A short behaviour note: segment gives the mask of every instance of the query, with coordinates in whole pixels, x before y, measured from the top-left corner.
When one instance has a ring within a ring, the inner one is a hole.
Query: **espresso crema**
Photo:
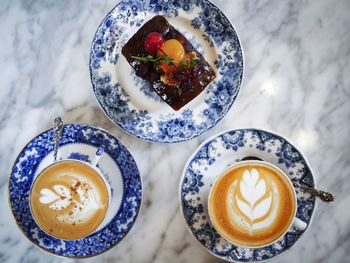
[[[35,220],[40,227],[50,235],[63,239],[79,239],[92,233],[102,222],[107,212],[109,201],[109,196],[107,187],[104,181],[98,173],[88,165],[81,162],[68,160],[59,162],[45,169],[38,177],[35,181],[32,188],[30,200],[31,208]]]
[[[236,244],[249,247],[256,247],[263,246],[272,242],[284,234],[289,227],[294,218],[296,206],[295,201],[295,194],[293,189],[287,178],[272,169],[263,166],[247,165],[230,170],[216,181],[211,192],[209,200],[209,213],[213,224],[220,234],[229,241]]]

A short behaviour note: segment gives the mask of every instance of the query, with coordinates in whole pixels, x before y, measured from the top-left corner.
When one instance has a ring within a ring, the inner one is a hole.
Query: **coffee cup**
[[[59,239],[70,240],[74,240],[83,238],[93,233],[103,222],[106,216],[108,210],[111,197],[111,192],[109,184],[104,177],[101,171],[97,166],[98,161],[103,153],[102,148],[99,148],[96,153],[94,159],[91,164],[89,162],[72,159],[67,159],[54,162],[46,166],[35,179],[30,190],[30,210],[35,221],[40,228],[49,235]]]
[[[296,217],[297,205],[297,201],[295,189],[292,183],[286,174],[280,169],[274,165],[264,161],[251,160],[239,162],[226,169],[223,173],[218,176],[214,182],[209,193],[208,204],[209,217],[214,227],[221,236],[230,243],[243,247],[256,248],[267,246],[275,242],[285,235],[292,225],[298,229],[303,230],[307,227],[306,223]]]

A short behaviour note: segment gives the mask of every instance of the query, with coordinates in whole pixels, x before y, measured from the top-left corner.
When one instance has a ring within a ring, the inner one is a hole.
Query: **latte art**
[[[235,181],[231,186],[228,192],[226,203],[229,217],[233,224],[238,226],[252,235],[253,232],[270,226],[272,225],[277,214],[278,204],[278,195],[279,195],[277,187],[272,182],[268,187],[266,181],[260,177],[259,173],[255,168],[250,171],[246,169],[240,182]]]
[[[246,165],[230,170],[216,181],[211,191],[209,199],[209,212],[212,223],[222,236],[233,243],[250,247],[258,247],[270,243],[283,234],[288,228],[294,218],[295,210],[295,194],[292,187],[285,177],[278,174],[278,172],[263,166]]]
[[[62,222],[65,222],[75,224],[80,224],[86,222],[96,211],[104,206],[101,202],[99,194],[97,190],[94,185],[90,186],[89,182],[80,183],[85,180],[76,175],[70,175],[66,174],[65,176],[72,176],[72,183],[70,189],[62,185],[54,185],[53,187],[54,191],[47,188],[43,188],[40,192],[41,196],[39,200],[41,204],[45,204],[49,205],[49,208],[53,210],[58,211],[64,210],[63,214],[58,214],[56,218]],[[66,210],[70,205],[71,209]]]
[[[61,238],[68,239],[77,239],[87,235],[94,231],[102,221],[106,213],[109,201],[107,188],[103,180],[97,172],[87,165],[76,161],[63,161],[55,164],[43,172],[36,180],[33,186],[31,196],[31,206],[34,217],[40,227],[51,235]]]

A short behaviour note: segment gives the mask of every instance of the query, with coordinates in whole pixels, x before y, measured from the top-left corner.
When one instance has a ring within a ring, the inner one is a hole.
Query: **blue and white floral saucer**
[[[235,100],[241,85],[243,70],[243,56],[241,46],[237,35],[231,23],[219,9],[207,0],[124,0],[117,5],[104,19],[99,27],[93,40],[89,64],[90,74],[94,92],[101,107],[108,117],[125,131],[139,138],[154,142],[167,143],[181,142],[195,137],[205,132],[219,122],[228,111]],[[199,96],[177,112],[173,111],[167,104],[160,99],[149,84],[135,75],[134,71],[121,54],[121,49],[124,45],[143,24],[156,15],[164,15],[172,25],[187,37],[196,48],[215,69],[217,77]]]
[[[71,124],[65,125],[60,143],[59,154],[59,159],[76,159],[91,162],[95,156],[96,150],[100,147],[104,148],[104,153],[99,160],[98,166],[111,188],[111,196],[110,205],[105,219],[100,227],[90,235],[79,240],[63,240],[52,237],[39,228],[31,215],[29,201],[30,190],[36,176],[49,164],[53,162],[53,129],[44,132],[30,141],[20,153],[15,161],[9,181],[9,201],[16,222],[23,234],[32,242],[43,250],[60,256],[77,258],[90,257],[100,254],[111,248],[123,239],[134,224],[140,208],[142,196],[142,181],[136,163],[128,150],[114,137],[105,131],[88,125]]]
[[[219,134],[203,143],[196,151],[186,164],[182,178],[180,182],[179,194],[182,211],[186,222],[190,230],[194,236],[209,252],[218,257],[231,262],[243,262],[260,261],[272,258],[282,253],[291,247],[300,238],[304,231],[291,227],[285,235],[279,240],[271,245],[261,248],[254,249],[241,247],[232,244],[221,238],[214,228],[209,219],[207,207],[207,201],[210,188],[216,177],[220,175],[226,168],[236,162],[240,161],[246,157],[255,157],[271,163],[275,165],[285,172],[289,177],[310,186],[314,186],[314,180],[311,169],[305,158],[291,143],[281,136],[265,131],[257,129],[238,129]],[[296,187],[297,199],[297,212],[296,217],[300,219],[309,225],[315,206],[315,198],[309,194],[299,191]]]

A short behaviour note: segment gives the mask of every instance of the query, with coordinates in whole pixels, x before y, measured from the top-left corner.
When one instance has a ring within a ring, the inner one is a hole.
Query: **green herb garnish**
[[[190,68],[196,66],[198,62],[198,60],[191,59],[187,62],[187,66],[186,64],[187,68]]]
[[[148,56],[139,57],[135,56],[132,56],[130,57],[138,60],[140,60],[140,62],[144,63],[153,62],[155,61],[152,55],[146,55]]]
[[[156,68],[159,64],[163,61],[168,65],[175,65],[174,61],[170,56],[166,55],[162,55],[154,57],[155,56],[148,54],[150,55],[142,56],[131,56],[131,58],[139,60],[142,63],[147,63],[152,62]],[[192,59],[191,59],[187,61],[183,60],[180,61],[177,67],[180,71],[183,67],[190,68],[195,66],[198,64],[198,60]]]
[[[173,59],[170,57],[166,55],[163,55],[155,57],[152,55],[149,55],[145,56],[140,56],[142,57],[136,56],[132,56],[130,57],[138,60],[142,63],[146,63],[153,62],[154,66],[158,66],[162,61],[164,61],[169,65],[174,65]]]

